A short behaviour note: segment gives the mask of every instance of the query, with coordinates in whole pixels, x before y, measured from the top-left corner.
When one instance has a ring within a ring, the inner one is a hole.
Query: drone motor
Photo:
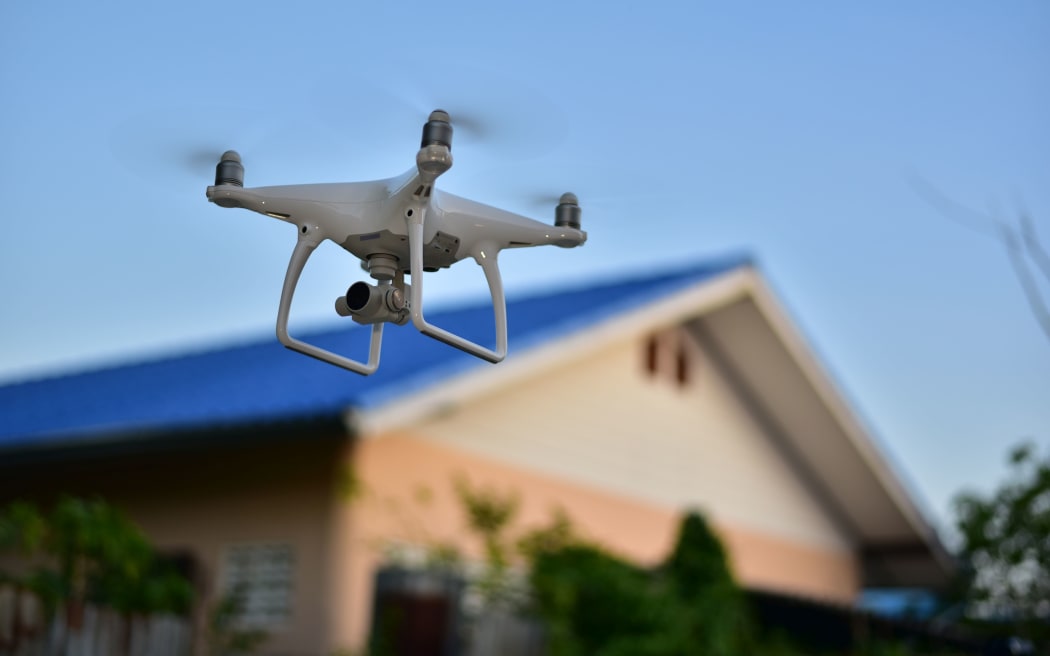
[[[443,110],[437,109],[430,113],[429,117],[423,128],[421,142],[421,148],[425,148],[429,146],[438,145],[443,146],[451,150],[453,131],[449,114]]]
[[[555,227],[567,227],[576,230],[580,230],[581,226],[581,219],[582,211],[579,205],[578,199],[575,194],[567,192],[560,197],[559,202],[555,210]]]
[[[216,167],[215,181],[215,185],[234,185],[239,187],[243,187],[244,177],[244,170],[240,156],[236,151],[228,150],[222,154],[219,162]]]

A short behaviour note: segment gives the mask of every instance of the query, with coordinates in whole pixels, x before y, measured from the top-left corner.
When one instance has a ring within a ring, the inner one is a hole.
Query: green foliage
[[[667,585],[673,588],[675,595],[683,604],[683,610],[688,618],[687,634],[691,644],[704,646],[704,654],[737,654],[743,638],[749,634],[742,592],[733,579],[722,543],[712,531],[702,515],[692,512],[683,517],[675,547],[662,571]]]
[[[540,553],[533,566],[531,578],[536,604],[547,626],[550,652],[552,656],[573,656],[589,654],[656,653],[648,643],[667,623],[667,599],[662,590],[657,588],[647,573],[593,546],[573,545],[559,550]]]
[[[600,655],[615,656],[634,654],[642,656],[666,656],[697,653],[715,656],[744,653],[747,646],[748,627],[741,593],[732,580],[721,545],[698,513],[685,516],[676,545],[666,564],[655,571],[647,571],[611,555],[597,547],[577,543],[561,548],[537,551],[531,579],[538,608],[548,627],[550,653],[554,656]]]
[[[1050,644],[1050,511],[1050,453],[1040,458],[1033,444],[1023,444],[1012,448],[1008,459],[1010,471],[1005,482],[988,495],[971,492],[961,493],[953,501],[957,528],[962,540],[960,555],[968,565],[962,585],[964,595],[976,615],[1006,623],[1010,629],[1048,648]]]
[[[530,562],[534,562],[541,554],[555,552],[580,543],[568,514],[561,508],[556,508],[550,526],[537,528],[526,533],[517,540],[517,550]]]
[[[712,586],[732,585],[733,581],[728,566],[724,549],[720,541],[700,514],[692,511],[683,518],[675,546],[665,566],[665,572],[674,582],[682,598],[691,599],[707,594]]]
[[[454,480],[454,488],[468,521],[469,528],[481,538],[484,550],[486,567],[478,584],[480,592],[490,602],[508,600],[514,596],[508,575],[511,559],[512,550],[506,535],[506,530],[516,514],[520,504],[518,496],[513,493],[502,494],[491,488],[473,488],[465,477],[459,477]]]
[[[243,595],[236,591],[223,597],[211,608],[208,619],[206,643],[208,652],[211,656],[232,656],[253,653],[268,639],[268,633],[261,629],[245,628],[240,625],[239,620],[243,612]]]
[[[46,617],[53,617],[55,613],[63,601],[69,598],[69,584],[62,579],[56,570],[40,566],[21,582],[36,595],[43,605]]]
[[[345,466],[339,469],[336,479],[336,486],[337,492],[341,498],[347,501],[355,501],[365,496],[367,492],[365,484],[361,481],[353,467],[349,466]]]
[[[798,647],[787,633],[764,630],[752,621],[745,596],[732,577],[724,547],[700,513],[689,513],[682,518],[675,546],[663,564],[651,570],[637,566],[580,537],[565,510],[557,509],[548,525],[512,536],[512,525],[521,501],[516,494],[487,487],[473,487],[461,476],[453,482],[470,530],[485,545],[486,567],[481,580],[475,582],[485,601],[540,616],[547,630],[546,653],[555,656],[671,656],[687,655],[724,656],[757,653],[773,656],[795,656],[814,651]],[[428,569],[458,571],[460,565],[456,548],[438,543],[431,546]],[[920,654],[904,643],[877,641],[857,646],[856,655]],[[509,563],[523,557],[528,566],[528,590],[512,578]],[[383,653],[385,630],[378,631],[371,653]],[[430,496],[417,493],[415,501],[424,506]]]
[[[14,550],[26,556],[30,555],[39,549],[43,542],[46,531],[46,521],[34,505],[21,502],[13,502],[0,516],[0,550]]]
[[[454,482],[455,491],[466,513],[470,528],[481,536],[486,550],[486,557],[497,567],[505,567],[508,561],[508,550],[503,538],[504,531],[518,510],[519,498],[514,493],[502,494],[490,488],[473,488],[465,478],[459,477]]]
[[[125,613],[171,612],[184,615],[191,608],[193,592],[190,583],[162,562],[142,532],[119,511],[104,501],[62,498],[47,516],[30,504],[14,502],[0,512],[0,547],[29,557],[40,556],[51,565],[38,568],[22,582],[36,592],[51,613],[64,601],[91,602],[111,607]]]

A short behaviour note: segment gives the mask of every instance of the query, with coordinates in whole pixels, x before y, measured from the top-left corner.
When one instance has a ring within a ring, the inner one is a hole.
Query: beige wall
[[[349,556],[336,577],[333,601],[349,611],[334,632],[335,646],[360,646],[366,640],[370,619],[374,577],[386,544],[396,541],[419,545],[451,543],[477,555],[479,546],[469,530],[453,489],[454,478],[464,475],[472,485],[520,495],[521,507],[512,533],[547,524],[555,507],[567,511],[576,529],[582,534],[637,562],[655,564],[667,555],[674,541],[680,509],[632,498],[613,491],[513,465],[440,443],[418,432],[400,432],[357,443],[354,456],[361,494],[343,508],[343,547]],[[725,521],[718,521],[715,528],[725,540],[737,578],[746,585],[839,601],[849,601],[856,595],[858,583],[856,561],[847,549],[815,546],[765,534]]]
[[[59,494],[102,497],[127,512],[159,548],[168,552],[191,552],[201,568],[202,606],[211,603],[220,574],[222,554],[229,545],[260,542],[280,542],[292,545],[295,565],[290,619],[284,627],[275,627],[265,652],[285,654],[323,654],[333,620],[327,613],[331,518],[338,499],[334,489],[345,441],[304,434],[299,441],[276,444],[249,440],[234,447],[211,447],[205,451],[185,450],[147,456],[114,456],[77,463],[29,465],[0,475],[0,499],[32,499],[47,505]],[[206,613],[200,612],[197,622],[202,623]]]
[[[644,343],[620,343],[582,361],[572,361],[541,376],[448,411],[443,416],[424,421],[413,429],[420,435],[446,445],[516,466],[579,482],[665,508],[704,507],[718,521],[813,548],[851,550],[851,537],[845,534],[778,451],[774,439],[755,421],[751,411],[733,392],[698,345],[683,334],[690,361],[690,384],[679,388],[668,375],[652,378],[643,372]],[[679,336],[674,332],[664,338],[672,342]]]

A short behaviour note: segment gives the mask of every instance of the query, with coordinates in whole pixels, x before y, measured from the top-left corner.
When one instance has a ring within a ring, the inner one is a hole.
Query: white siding
[[[421,422],[413,430],[433,440],[485,456],[673,508],[699,507],[715,519],[807,545],[840,549],[851,546],[788,464],[782,461],[769,437],[765,435],[695,343],[691,341],[691,381],[680,388],[669,374],[652,377],[645,371],[643,344],[633,342],[616,345],[580,361],[545,371],[543,376],[518,384]]]

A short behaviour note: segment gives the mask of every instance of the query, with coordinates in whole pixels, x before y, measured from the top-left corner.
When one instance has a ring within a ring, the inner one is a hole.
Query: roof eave
[[[298,440],[304,435],[346,436],[346,426],[339,414],[329,414],[275,421],[247,421],[218,424],[213,423],[188,425],[184,427],[152,427],[132,428],[115,431],[98,431],[92,434],[58,435],[0,449],[0,462],[5,466],[18,466],[29,463],[103,459],[119,455],[152,453],[227,445],[289,439],[290,432]]]
[[[910,529],[908,538],[888,542],[867,540],[861,535],[857,536],[862,556],[866,584],[891,586],[903,581],[915,586],[918,580],[931,587],[944,587],[953,576],[955,565],[935,531],[915,502],[913,497],[880,451],[871,433],[865,428],[827,371],[767,284],[756,271],[746,273],[746,296],[755,306],[806,382],[846,439],[851,450],[878,482],[880,493],[886,495]],[[806,446],[797,444],[799,452],[805,457]],[[855,520],[863,524],[866,518],[860,517]],[[788,438],[799,438],[787,431]],[[908,549],[899,548],[903,543]]]

